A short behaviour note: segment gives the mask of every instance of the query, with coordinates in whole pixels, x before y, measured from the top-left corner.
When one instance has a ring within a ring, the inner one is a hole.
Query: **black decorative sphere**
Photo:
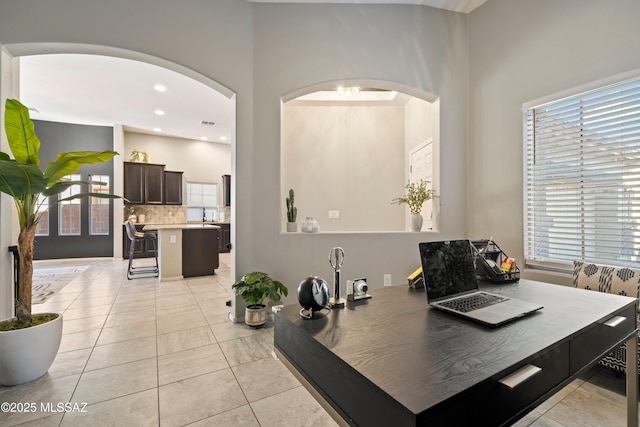
[[[330,294],[327,282],[323,279],[316,276],[305,278],[298,286],[298,301],[303,308],[307,310],[317,311],[327,307],[329,304]]]

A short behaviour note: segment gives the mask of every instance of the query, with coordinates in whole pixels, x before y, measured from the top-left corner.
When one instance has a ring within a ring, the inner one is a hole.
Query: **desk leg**
[[[635,332],[632,337],[627,340],[626,345],[626,384],[627,406],[627,427],[638,427],[638,336]]]

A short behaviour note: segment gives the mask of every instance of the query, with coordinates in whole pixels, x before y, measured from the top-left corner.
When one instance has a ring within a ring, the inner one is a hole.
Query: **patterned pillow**
[[[574,261],[573,282],[574,287],[591,290],[634,297],[639,297],[640,275],[640,270],[624,267],[616,267],[600,265],[581,261]]]

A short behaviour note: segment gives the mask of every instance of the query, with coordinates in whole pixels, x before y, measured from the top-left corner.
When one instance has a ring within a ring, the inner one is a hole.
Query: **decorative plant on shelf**
[[[17,100],[7,98],[5,114],[5,129],[13,159],[7,154],[0,151],[0,192],[7,194],[13,198],[18,213],[20,230],[18,240],[19,265],[18,292],[16,296],[16,320],[12,324],[11,329],[31,326],[32,283],[35,230],[44,212],[40,209],[43,201],[46,197],[59,194],[73,185],[90,183],[82,181],[69,181],[65,176],[76,173],[83,164],[94,164],[108,161],[119,153],[112,151],[83,151],[59,153],[56,160],[46,165],[44,171],[40,169],[39,151],[41,143],[36,134],[34,125],[30,118],[28,109]],[[58,201],[63,201],[91,196],[105,198],[117,198],[118,196],[100,193],[91,193],[83,192]]]
[[[436,197],[436,191],[432,189],[427,189],[429,182],[422,179],[417,182],[412,183],[410,182],[405,186],[406,194],[404,197],[397,198],[392,200],[392,204],[408,204],[411,214],[420,214],[424,202]]]
[[[408,204],[412,217],[412,231],[420,231],[422,227],[422,217],[420,213],[424,202],[437,197],[435,190],[428,188],[429,181],[420,179],[419,181],[413,183],[409,182],[405,187],[406,193],[404,197],[397,198],[392,200],[391,204]]]
[[[148,160],[148,155],[146,152],[135,150],[134,149],[131,153],[130,160],[132,162],[139,162],[148,163],[149,159]]]
[[[280,282],[271,278],[267,273],[259,272],[252,272],[246,274],[237,282],[232,285],[232,289],[245,301],[249,304],[245,312],[245,322],[250,326],[260,326],[266,322],[266,307],[265,303],[267,299],[276,302],[280,301],[282,296],[288,296],[288,289]]]
[[[287,231],[295,232],[297,228],[296,220],[297,216],[297,209],[294,205],[294,190],[290,188],[289,192],[289,196],[285,200],[287,212],[287,218],[288,222],[287,227]]]

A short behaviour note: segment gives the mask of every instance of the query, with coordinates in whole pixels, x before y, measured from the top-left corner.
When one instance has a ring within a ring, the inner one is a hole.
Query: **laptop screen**
[[[419,243],[419,247],[422,265],[424,281],[427,299],[431,301],[469,291],[479,290],[471,244],[470,240],[453,240],[451,241],[427,242]]]

